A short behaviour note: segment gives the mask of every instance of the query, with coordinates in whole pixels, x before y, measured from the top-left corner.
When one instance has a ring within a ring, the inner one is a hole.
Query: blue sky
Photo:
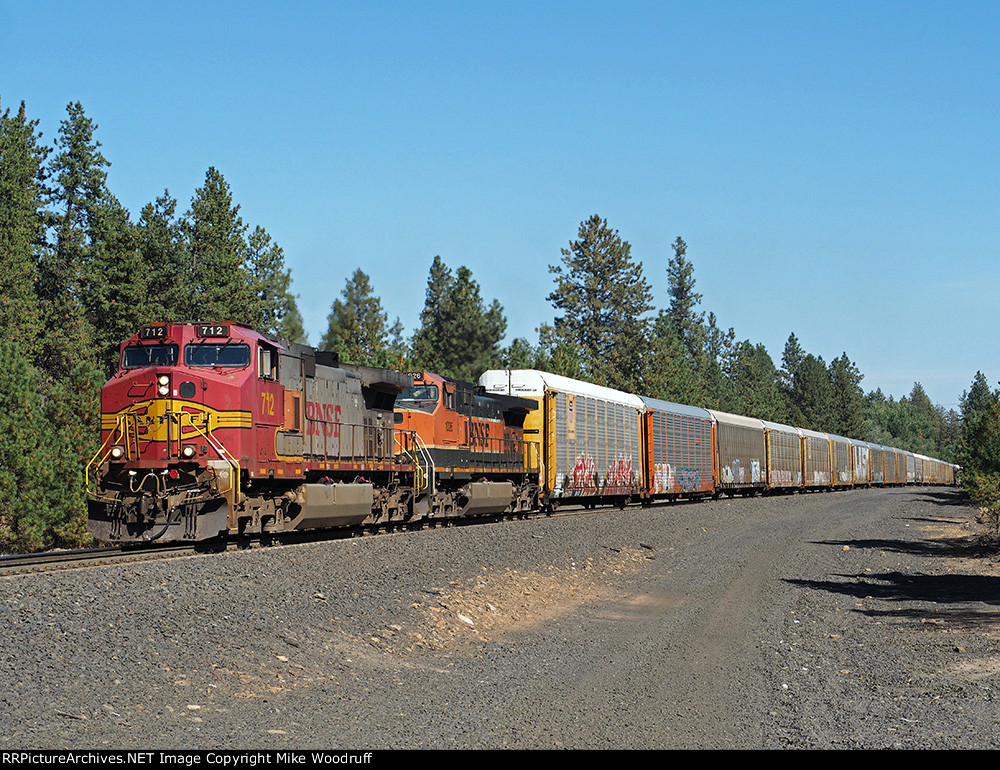
[[[703,306],[741,338],[764,343],[778,365],[789,332],[828,362],[845,351],[865,375],[862,388],[902,397],[919,380],[934,402],[955,408],[978,369],[995,385],[1000,378],[996,338],[1000,229],[1000,5],[995,2],[282,2],[38,2],[0,3],[0,107],[15,108],[22,99],[50,143],[70,102],[79,101],[97,125],[113,191],[134,216],[167,188],[184,212],[211,165],[226,176],[246,224],[263,226],[284,250],[311,342],[321,336],[331,304],[357,266],[368,272],[387,312],[412,332],[423,304],[428,270],[435,254],[450,266],[469,265],[487,299],[498,298],[508,318],[508,335],[536,340],[535,327],[552,319],[550,266],[590,215],[599,214],[630,243],[662,308],[667,304],[666,265],[676,236],[686,240]]]

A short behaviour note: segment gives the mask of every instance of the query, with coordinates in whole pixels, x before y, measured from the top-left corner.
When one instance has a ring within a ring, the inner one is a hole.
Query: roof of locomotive
[[[460,389],[466,389],[479,398],[488,398],[496,401],[504,411],[528,413],[527,412],[537,409],[537,403],[532,400],[509,394],[490,392],[481,385],[467,382],[428,371],[407,373],[415,380],[422,380],[426,382],[451,383]]]
[[[263,334],[240,322],[225,321],[217,323],[193,322],[156,322],[145,325],[139,329],[127,340],[125,344],[158,342],[170,339],[175,327],[189,327],[195,330],[194,336],[209,339],[240,339],[252,341],[261,341],[282,349],[288,349],[288,343],[275,337]],[[166,327],[166,336],[154,336],[150,330]]]

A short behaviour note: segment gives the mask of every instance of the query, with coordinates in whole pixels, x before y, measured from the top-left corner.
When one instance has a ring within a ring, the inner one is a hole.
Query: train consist
[[[516,514],[574,504],[587,507],[713,496],[910,484],[955,484],[956,466],[901,450],[726,413],[651,399],[533,370],[488,370],[475,386],[428,372],[405,373],[338,363],[331,353],[273,339],[238,324],[163,323],[146,326],[122,344],[119,370],[102,389],[101,447],[87,467],[89,529],[98,541],[113,543],[167,542],[365,525],[412,524],[487,515]]]

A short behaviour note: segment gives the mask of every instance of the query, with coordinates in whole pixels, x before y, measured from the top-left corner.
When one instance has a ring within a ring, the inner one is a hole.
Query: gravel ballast
[[[9,749],[274,749],[547,748],[602,749],[723,748],[995,748],[999,743],[996,559],[981,553],[973,509],[963,506],[957,489],[907,488],[700,502],[363,537],[1,579],[0,715]]]

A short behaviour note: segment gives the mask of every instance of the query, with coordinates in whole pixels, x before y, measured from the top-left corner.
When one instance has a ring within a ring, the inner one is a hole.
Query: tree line
[[[281,248],[261,226],[244,223],[229,185],[218,170],[210,167],[185,208],[167,190],[133,217],[110,191],[97,128],[79,103],[71,103],[50,146],[22,104],[15,111],[0,107],[0,350],[0,551],[87,544],[84,467],[98,449],[101,384],[116,370],[119,343],[148,322],[232,320],[289,341],[308,341]],[[885,443],[947,460],[969,456],[969,411],[1000,402],[998,395],[984,396],[978,380],[963,401],[963,415],[932,405],[918,382],[908,396],[898,399],[861,390],[862,374],[845,353],[830,362],[805,351],[791,332],[778,367],[762,344],[738,339],[733,329],[722,329],[714,313],[703,311],[685,241],[677,236],[664,263],[668,304],[657,309],[653,288],[627,242],[601,216],[589,216],[550,267],[552,318],[538,324],[536,341],[517,337],[504,346],[507,323],[500,301],[486,298],[468,266],[449,267],[439,255],[432,259],[417,329],[407,336],[398,317],[392,323],[367,274],[357,267],[334,300],[318,347],[337,352],[341,361],[403,370],[424,369],[471,382],[488,368],[537,368],[627,391]]]
[[[893,446],[951,461],[955,458],[961,438],[961,414],[932,404],[919,382],[899,401],[876,391],[865,394],[861,386],[864,377],[846,352],[829,362],[803,348],[793,331],[789,335],[778,366],[762,343],[737,339],[734,329],[722,329],[715,314],[701,310],[702,295],[696,291],[693,262],[687,257],[687,244],[678,236],[665,263],[667,307],[656,309],[653,289],[629,243],[602,218],[595,215],[580,223],[577,234],[549,269],[555,285],[548,297],[555,317],[537,327],[537,343],[519,337],[503,347],[506,319],[496,299],[487,306],[467,266],[453,272],[438,255],[431,265],[419,327],[407,341],[398,318],[392,326],[368,276],[358,267],[333,305],[321,345],[339,352],[342,360],[363,364],[427,370],[473,382],[487,368],[535,368],[673,402],[696,405]]]

